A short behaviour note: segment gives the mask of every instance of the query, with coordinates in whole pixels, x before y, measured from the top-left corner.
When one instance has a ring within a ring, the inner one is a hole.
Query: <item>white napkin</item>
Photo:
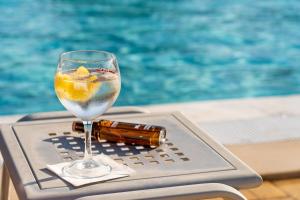
[[[114,179],[128,176],[133,173],[135,172],[135,171],[127,166],[118,163],[112,159],[108,156],[101,154],[102,155],[93,156],[93,159],[97,160],[98,159],[99,159],[104,163],[112,167],[112,170],[110,174],[101,177],[93,178],[73,178],[63,175],[62,170],[63,167],[71,163],[69,162],[60,163],[52,165],[47,165],[47,168],[56,174],[63,179],[70,183],[74,186],[81,186],[87,184]]]

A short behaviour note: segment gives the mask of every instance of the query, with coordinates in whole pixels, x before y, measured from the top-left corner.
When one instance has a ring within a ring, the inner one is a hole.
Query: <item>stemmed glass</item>
[[[59,61],[55,77],[55,89],[57,96],[64,107],[73,114],[83,121],[85,133],[85,151],[83,159],[75,161],[63,168],[63,172],[66,176],[78,178],[91,178],[100,177],[109,174],[111,171],[111,167],[99,160],[93,160],[91,148],[91,138],[92,122],[106,111],[115,101],[119,95],[121,82],[120,77],[120,73],[116,58],[114,54],[108,52],[91,50],[80,50],[62,53],[59,58]]]

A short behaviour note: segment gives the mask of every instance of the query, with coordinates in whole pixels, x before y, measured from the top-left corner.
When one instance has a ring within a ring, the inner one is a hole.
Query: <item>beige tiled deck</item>
[[[300,179],[286,179],[288,180],[267,181],[265,181],[263,185],[257,188],[248,190],[242,190],[242,193],[250,200],[299,200],[300,198]],[[212,199],[215,200],[219,200],[222,198],[218,198],[216,199]]]
[[[265,181],[263,185],[257,188],[248,190],[242,190],[242,192],[246,197],[249,200],[299,200],[300,198],[300,179],[289,179],[287,180],[267,181]],[[212,199],[215,200],[219,200],[222,198],[215,198],[217,199]]]
[[[296,116],[300,116],[300,95],[294,95],[290,96],[268,97],[255,98],[243,99],[235,99],[221,100],[209,101],[195,102],[185,103],[165,104],[145,106],[145,107],[152,112],[164,112],[176,110],[183,112],[187,117],[195,123],[201,125],[199,124],[210,122],[224,121],[237,120],[247,120],[272,116],[279,116],[283,117]]]
[[[173,110],[179,110],[187,115],[191,119],[196,123],[206,122],[227,120],[244,119],[250,119],[267,116],[274,115],[300,115],[300,109],[299,105],[300,99],[300,95],[293,95],[289,96],[267,97],[254,98],[221,100],[207,101],[195,102],[183,103],[165,104],[145,106],[147,108],[152,112],[161,112]]]

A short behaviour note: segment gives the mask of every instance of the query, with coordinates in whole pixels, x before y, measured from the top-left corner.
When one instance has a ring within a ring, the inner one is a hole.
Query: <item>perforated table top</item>
[[[17,187],[18,196],[28,199],[34,197],[53,199],[73,199],[81,196],[135,190],[212,182],[224,183],[236,187],[251,187],[260,183],[260,177],[225,149],[192,124],[183,116],[179,113],[157,113],[155,114],[139,114],[108,116],[104,118],[122,121],[160,125],[167,128],[167,140],[165,144],[157,148],[152,148],[141,146],[126,145],[122,143],[93,142],[92,149],[94,154],[104,153],[118,162],[125,164],[134,169],[136,173],[129,177],[109,181],[76,188],[65,182],[46,169],[46,164],[52,164],[79,159],[83,157],[83,134],[76,133],[71,131],[71,125],[74,118],[47,119],[16,123],[11,125],[2,125],[0,141],[2,154],[9,169],[13,181]]]

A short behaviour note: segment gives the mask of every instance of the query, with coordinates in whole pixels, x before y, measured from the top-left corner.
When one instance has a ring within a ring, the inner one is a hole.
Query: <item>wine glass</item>
[[[107,109],[111,107],[119,95],[121,84],[120,72],[115,55],[109,52],[92,50],[79,50],[62,53],[59,58],[59,61],[55,77],[55,91],[60,101],[65,108],[83,121],[85,133],[85,149],[84,158],[81,160],[77,160],[68,165],[63,168],[63,174],[70,177],[81,178],[91,178],[100,177],[109,174],[111,171],[111,167],[101,161],[93,159],[91,148],[91,133],[93,120],[103,114]]]

